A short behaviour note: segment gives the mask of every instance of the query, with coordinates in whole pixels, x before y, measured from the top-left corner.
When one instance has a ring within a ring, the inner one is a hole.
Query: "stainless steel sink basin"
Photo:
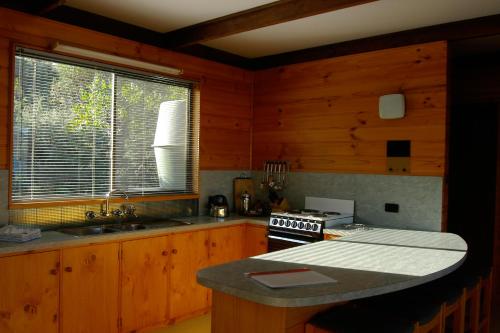
[[[185,221],[180,221],[172,220],[170,221],[154,222],[150,222],[144,223],[148,229],[161,228],[184,226],[192,225],[193,223]]]
[[[110,229],[114,229],[120,231],[129,231],[142,230],[147,228],[146,225],[138,223],[125,223],[127,224],[122,224],[110,225],[109,227]]]
[[[172,221],[154,222],[145,222],[129,223],[106,225],[97,225],[77,227],[71,227],[60,229],[59,231],[66,234],[77,236],[83,236],[104,234],[117,232],[132,231],[148,229],[165,228],[191,225],[191,222],[180,221],[170,220]]]
[[[68,234],[77,236],[96,235],[116,232],[118,230],[110,228],[107,226],[101,225],[99,226],[90,226],[80,227],[64,228],[59,230],[60,232]]]

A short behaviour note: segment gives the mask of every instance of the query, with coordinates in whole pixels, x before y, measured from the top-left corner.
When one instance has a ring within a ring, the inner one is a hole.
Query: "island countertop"
[[[323,241],[275,252],[200,270],[197,276],[199,283],[214,290],[253,302],[276,307],[304,307],[325,304],[330,304],[383,294],[408,288],[428,282],[450,273],[462,264],[466,256],[467,246],[464,240],[455,234],[431,232],[387,229],[378,229],[328,241]],[[316,285],[277,289],[268,288],[245,276],[249,272],[274,271],[293,269],[300,267],[306,267],[333,278],[337,282]]]

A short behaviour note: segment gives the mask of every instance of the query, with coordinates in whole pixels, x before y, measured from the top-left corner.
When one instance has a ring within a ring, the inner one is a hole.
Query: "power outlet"
[[[387,212],[398,213],[399,211],[399,204],[393,203],[385,203],[385,211]]]

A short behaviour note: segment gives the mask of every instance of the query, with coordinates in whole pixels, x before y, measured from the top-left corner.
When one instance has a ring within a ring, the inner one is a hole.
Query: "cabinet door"
[[[236,260],[242,259],[244,246],[243,245],[243,239],[244,225],[243,225],[213,229],[210,230],[209,235],[210,242],[209,246],[210,265],[214,265],[221,264]]]
[[[121,319],[123,332],[132,332],[136,330],[165,322],[167,319],[168,303],[168,263],[169,265],[168,236],[122,242],[122,279],[121,302]]]
[[[112,333],[118,331],[118,284],[119,276],[118,243],[95,245],[77,248],[64,249],[62,263],[63,268],[61,292],[62,318],[61,324],[63,333],[88,333],[103,332]]]
[[[59,251],[49,252],[0,258],[0,333],[30,333],[35,332],[54,333],[58,332],[59,284]]]
[[[247,225],[245,235],[244,234],[245,240],[245,257],[249,257],[259,255],[267,252],[268,243],[267,234],[267,228],[263,226]]]
[[[170,285],[169,310],[170,318],[175,320],[184,317],[208,307],[208,289],[198,284],[196,280],[197,271],[208,266],[208,251],[207,247],[208,239],[208,231],[194,231],[196,232],[178,233],[170,236],[170,242],[171,246],[170,255]]]

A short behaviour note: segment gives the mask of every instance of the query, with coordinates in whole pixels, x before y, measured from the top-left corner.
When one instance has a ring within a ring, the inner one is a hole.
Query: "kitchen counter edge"
[[[267,226],[268,222],[268,218],[260,218],[239,216],[229,217],[222,220],[218,220],[212,217],[202,216],[196,217],[176,218],[176,220],[187,221],[193,223],[190,225],[174,227],[169,227],[119,232],[99,235],[81,236],[73,236],[57,231],[44,231],[41,238],[27,242],[22,243],[8,242],[0,242],[0,257],[55,250],[67,247],[85,246],[102,243],[115,242],[162,236],[177,233],[218,228],[233,226],[247,223],[258,226]]]

